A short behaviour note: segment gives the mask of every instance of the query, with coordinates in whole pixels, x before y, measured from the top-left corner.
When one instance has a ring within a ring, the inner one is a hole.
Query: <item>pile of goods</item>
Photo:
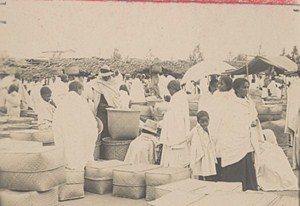
[[[54,137],[52,129],[43,130],[39,130],[37,124],[36,118],[34,113],[30,112],[30,113],[32,117],[23,117],[13,118],[5,116],[1,116],[0,121],[0,138],[10,138],[15,140],[30,141],[36,141],[41,142],[45,145],[53,145],[54,143]]]
[[[41,142],[13,140],[8,138],[0,139],[0,188],[4,188],[0,193],[0,205],[4,206],[19,205],[27,205],[25,206],[40,205],[53,206],[58,204],[58,186],[66,182],[64,155],[62,150],[53,146],[44,147]]]
[[[124,160],[130,143],[134,139],[139,135],[139,126],[140,112],[135,110],[129,109],[117,109],[107,108],[108,118],[108,130],[111,137],[104,137],[101,141],[100,151],[100,155],[101,159],[108,160],[112,160],[114,159],[122,161]]]

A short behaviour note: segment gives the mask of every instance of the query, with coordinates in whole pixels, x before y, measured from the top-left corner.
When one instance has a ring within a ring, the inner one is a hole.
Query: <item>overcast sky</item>
[[[273,6],[209,4],[174,4],[94,2],[29,1],[20,1],[10,0],[7,5],[0,8],[0,20],[5,19],[7,24],[0,24],[0,50],[7,50],[9,55],[17,57],[35,57],[44,56],[40,51],[51,50],[65,50],[72,49],[77,52],[68,54],[79,57],[99,56],[104,57],[111,57],[114,48],[118,48],[123,57],[132,57],[145,58],[150,48],[153,55],[162,59],[187,59],[194,47],[199,43],[206,59],[225,59],[230,51],[234,54],[240,53],[257,54],[259,45],[263,46],[261,51],[270,56],[279,55],[284,47],[289,52],[295,44],[300,48],[300,12],[292,12],[297,6]]]

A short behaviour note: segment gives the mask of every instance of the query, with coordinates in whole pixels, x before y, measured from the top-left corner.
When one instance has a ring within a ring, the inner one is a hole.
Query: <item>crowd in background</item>
[[[295,176],[280,175],[276,177],[279,182],[269,183],[270,175],[266,176],[260,169],[261,164],[259,154],[263,144],[266,149],[267,142],[263,135],[254,102],[249,95],[249,91],[261,91],[263,101],[269,97],[281,98],[284,84],[275,82],[275,75],[253,76],[249,78],[224,76],[219,77],[213,76],[208,79],[198,81],[182,82],[169,75],[161,75],[155,72],[148,78],[142,74],[133,75],[127,74],[123,75],[118,71],[114,71],[104,64],[98,75],[91,77],[63,74],[46,81],[42,80],[37,74],[33,76],[32,81],[22,81],[21,75],[17,73],[13,77],[1,73],[1,82],[0,113],[12,117],[19,117],[22,109],[31,109],[38,114],[38,124],[40,129],[53,129],[56,144],[64,148],[68,169],[82,169],[88,161],[93,161],[95,142],[109,136],[107,110],[109,108],[129,109],[131,104],[145,103],[149,97],[153,97],[166,107],[162,121],[147,120],[142,127],[141,135],[132,142],[128,151],[125,161],[136,163],[146,163],[155,164],[157,158],[156,151],[158,145],[162,145],[160,164],[167,167],[190,167],[195,177],[203,180],[237,182],[242,182],[244,190],[257,190],[261,182],[267,182],[280,189],[297,189],[297,182],[293,182]],[[196,126],[191,128],[190,121],[188,96],[200,94]],[[274,169],[270,160],[265,160],[264,164],[267,169],[272,168],[274,174],[293,174],[290,167]],[[294,139],[299,142],[299,118],[288,112],[293,118],[294,127],[290,128],[293,132]],[[290,88],[295,88],[300,80],[296,78],[294,82],[289,84]],[[299,143],[295,143],[295,153],[299,155]],[[285,160],[280,153],[278,159],[285,165]],[[299,166],[299,161],[296,154],[294,158],[297,163],[295,166]],[[267,147],[277,149],[277,144]]]

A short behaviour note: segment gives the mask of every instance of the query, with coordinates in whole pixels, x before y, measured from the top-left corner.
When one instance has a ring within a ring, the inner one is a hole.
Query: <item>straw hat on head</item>
[[[144,129],[155,134],[156,134],[158,129],[158,125],[157,122],[154,121],[150,119],[147,119],[143,126],[142,125],[141,129]]]
[[[100,71],[98,75],[100,77],[106,77],[114,75],[113,74],[112,70],[106,65],[103,65],[100,69]]]

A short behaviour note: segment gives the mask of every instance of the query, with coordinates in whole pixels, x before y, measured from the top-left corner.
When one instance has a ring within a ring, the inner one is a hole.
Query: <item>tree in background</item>
[[[112,60],[113,59],[115,61],[121,61],[122,59],[122,57],[119,51],[119,49],[115,48],[113,52]]]
[[[298,52],[297,46],[294,46],[290,54],[286,54],[285,56],[291,60],[298,64],[300,64],[300,56]]]
[[[204,60],[203,54],[200,49],[200,44],[199,44],[194,48],[193,52],[189,55],[189,61],[194,65]]]

